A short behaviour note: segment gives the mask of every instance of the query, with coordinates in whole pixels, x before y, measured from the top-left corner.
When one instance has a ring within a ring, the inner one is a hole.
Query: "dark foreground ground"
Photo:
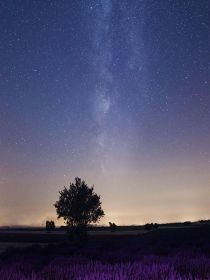
[[[66,254],[85,252],[92,253],[98,250],[101,252],[106,251],[113,251],[124,249],[128,252],[141,252],[144,254],[150,253],[167,254],[178,248],[185,249],[190,249],[202,251],[206,254],[210,254],[210,225],[201,225],[194,227],[170,228],[166,228],[145,232],[136,232],[136,234],[125,232],[118,232],[111,234],[106,234],[106,232],[99,234],[89,234],[89,239],[88,243],[81,246],[75,245],[69,242],[67,236],[64,231],[59,233],[34,232],[30,233],[24,232],[20,232],[16,233],[12,232],[0,232],[0,244],[6,242],[9,247],[13,247],[12,243],[16,244],[33,243],[33,250],[30,248],[25,248],[15,249],[9,248],[4,255],[8,254],[8,251],[21,253],[21,252],[30,254],[31,253],[35,254],[35,252],[47,255]],[[41,244],[45,245],[45,248],[40,247]]]
[[[0,255],[0,273],[1,279],[19,280],[27,280],[31,279],[42,280],[51,279],[90,280],[124,280],[128,279],[133,280],[143,280],[147,279],[192,280],[210,279],[210,225],[200,225],[202,226],[176,228],[160,229],[149,232],[145,234],[141,233],[134,235],[123,234],[119,235],[90,235],[88,244],[78,245],[68,242],[65,235],[61,234],[27,233],[18,234],[12,233],[0,233],[0,240],[7,242],[13,240],[13,242],[33,242],[38,243],[31,247],[25,248],[9,248]],[[40,244],[45,244],[44,248]]]

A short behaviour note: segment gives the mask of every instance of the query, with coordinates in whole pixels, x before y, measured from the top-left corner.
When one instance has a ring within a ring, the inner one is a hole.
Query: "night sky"
[[[50,218],[54,219],[58,226],[54,204],[59,195],[58,191],[72,182],[77,175],[85,180],[89,186],[95,184],[95,191],[101,195],[102,205],[106,215],[100,222],[105,225],[110,221],[120,224],[142,224],[146,222],[167,222],[206,219],[210,218],[210,0],[204,0],[65,0],[1,0],[0,5],[0,225],[19,224],[40,225]]]

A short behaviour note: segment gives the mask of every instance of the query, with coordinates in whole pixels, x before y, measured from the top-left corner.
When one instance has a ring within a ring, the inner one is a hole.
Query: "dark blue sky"
[[[160,1],[156,0],[126,1],[103,0],[86,1],[48,0],[44,1],[6,0],[0,2],[0,195],[1,209],[0,224],[21,223],[40,224],[49,217],[55,217],[55,210],[52,205],[58,197],[58,190],[78,176],[86,180],[89,185],[95,184],[95,191],[101,194],[106,217],[103,222],[111,220],[124,224],[152,221],[169,221],[190,219],[209,218],[210,205],[208,200],[210,187],[210,40],[209,32],[210,15],[210,0],[173,0]]]

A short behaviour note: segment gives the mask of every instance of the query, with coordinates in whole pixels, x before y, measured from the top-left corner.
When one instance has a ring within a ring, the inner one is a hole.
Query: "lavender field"
[[[210,259],[204,256],[185,255],[180,252],[177,256],[170,257],[144,256],[141,260],[115,263],[96,261],[92,261],[89,259],[81,256],[71,257],[58,257],[53,260],[42,268],[41,270],[37,269],[38,259],[19,260],[12,263],[8,263],[0,266],[0,273],[1,279],[8,280],[56,280],[60,279],[77,280],[139,280],[157,280],[161,279],[178,280],[193,280],[210,279]]]
[[[88,243],[81,246],[69,243],[50,244],[44,248],[38,245],[28,248],[21,248],[9,249],[0,256],[0,279],[7,280],[91,280],[163,280],[193,280],[210,279],[210,226],[203,227],[180,229],[160,230],[137,236],[106,236],[90,237]]]

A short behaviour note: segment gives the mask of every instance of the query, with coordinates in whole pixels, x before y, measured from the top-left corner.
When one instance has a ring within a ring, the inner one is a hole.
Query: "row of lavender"
[[[0,279],[9,280],[59,280],[63,279],[74,280],[144,280],[167,280],[197,280],[210,279],[210,259],[206,256],[188,256],[180,254],[171,257],[145,256],[142,259],[138,261],[120,262],[115,264],[107,262],[97,261],[93,261],[83,256],[67,257],[57,257],[52,260],[46,265],[40,269],[37,269],[36,264],[39,260],[35,259],[24,259],[10,263],[5,263],[0,265]]]

